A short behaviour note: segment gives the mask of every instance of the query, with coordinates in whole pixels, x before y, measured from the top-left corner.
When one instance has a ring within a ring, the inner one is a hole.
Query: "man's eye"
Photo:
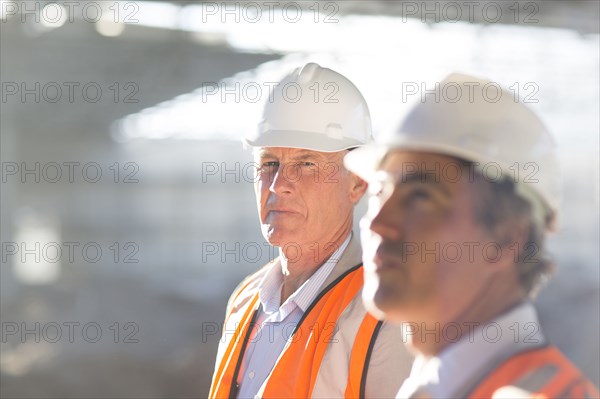
[[[431,199],[431,197],[430,193],[425,190],[418,189],[411,192],[410,192],[406,198],[407,202],[414,203]]]
[[[266,162],[262,162],[258,168],[257,169],[257,173],[261,174],[266,173],[275,173],[279,166],[279,162],[275,161],[268,161]]]
[[[308,161],[303,161],[305,162],[301,162],[300,161],[299,166],[306,167],[313,167],[317,164],[316,163]]]
[[[411,195],[412,197],[421,198],[428,198],[430,197],[429,193],[425,190],[415,190]]]

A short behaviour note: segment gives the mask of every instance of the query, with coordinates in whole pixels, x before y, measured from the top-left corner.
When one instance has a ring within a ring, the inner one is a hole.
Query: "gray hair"
[[[482,182],[478,186],[482,188],[476,216],[479,220],[492,234],[499,225],[508,221],[518,221],[526,223],[527,239],[522,248],[518,247],[515,261],[517,265],[519,280],[522,288],[529,297],[535,297],[540,286],[554,271],[554,262],[545,247],[545,226],[538,223],[535,213],[534,206],[521,195],[519,195],[518,185],[509,179],[498,181],[489,181],[476,172],[476,179]],[[504,241],[507,237],[498,237]]]

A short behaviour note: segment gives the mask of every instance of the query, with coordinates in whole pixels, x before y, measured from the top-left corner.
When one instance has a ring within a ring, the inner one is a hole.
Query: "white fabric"
[[[238,398],[252,398],[259,397],[258,394],[286,345],[291,334],[306,310],[318,294],[323,284],[330,274],[348,245],[353,234],[349,234],[345,241],[319,269],[297,290],[281,305],[281,290],[283,283],[282,271],[280,262],[275,262],[265,275],[259,286],[259,299],[262,304],[256,321],[259,328],[258,333],[248,343],[239,375],[238,383],[240,386]]]
[[[415,398],[420,397],[443,398],[454,398],[485,366],[504,359],[507,353],[520,352],[529,348],[538,346],[546,340],[541,332],[535,309],[531,303],[525,302],[514,308],[491,322],[473,329],[473,333],[466,336],[456,343],[448,346],[438,356],[426,358],[420,355],[416,358],[409,376],[401,387],[396,398]]]

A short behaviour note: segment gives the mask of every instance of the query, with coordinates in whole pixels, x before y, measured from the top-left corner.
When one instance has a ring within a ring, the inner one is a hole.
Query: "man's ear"
[[[358,176],[351,172],[349,172],[350,176],[351,183],[349,196],[352,203],[354,204],[358,203],[366,191],[368,187],[367,182]]]

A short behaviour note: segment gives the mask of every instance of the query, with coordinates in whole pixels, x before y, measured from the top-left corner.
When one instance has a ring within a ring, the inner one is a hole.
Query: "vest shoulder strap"
[[[363,274],[361,264],[350,269],[329,285],[321,292],[309,307],[296,327],[288,344],[282,353],[268,378],[262,393],[264,398],[307,398],[311,397],[323,358],[335,332],[338,319],[345,309],[361,290],[363,285]],[[369,322],[364,327],[363,339],[367,340],[366,344],[360,346],[367,349],[375,324]],[[342,358],[339,367],[344,367]],[[357,357],[355,364],[360,363]],[[355,385],[360,387],[360,382]]]
[[[500,388],[513,387],[525,392],[530,392],[532,398],[552,398],[573,397],[572,394],[576,392],[587,392],[591,398],[598,394],[592,384],[588,382],[577,368],[556,348],[552,346],[542,347],[520,353],[510,358],[494,370],[471,394],[470,398],[494,397],[494,393]]]

